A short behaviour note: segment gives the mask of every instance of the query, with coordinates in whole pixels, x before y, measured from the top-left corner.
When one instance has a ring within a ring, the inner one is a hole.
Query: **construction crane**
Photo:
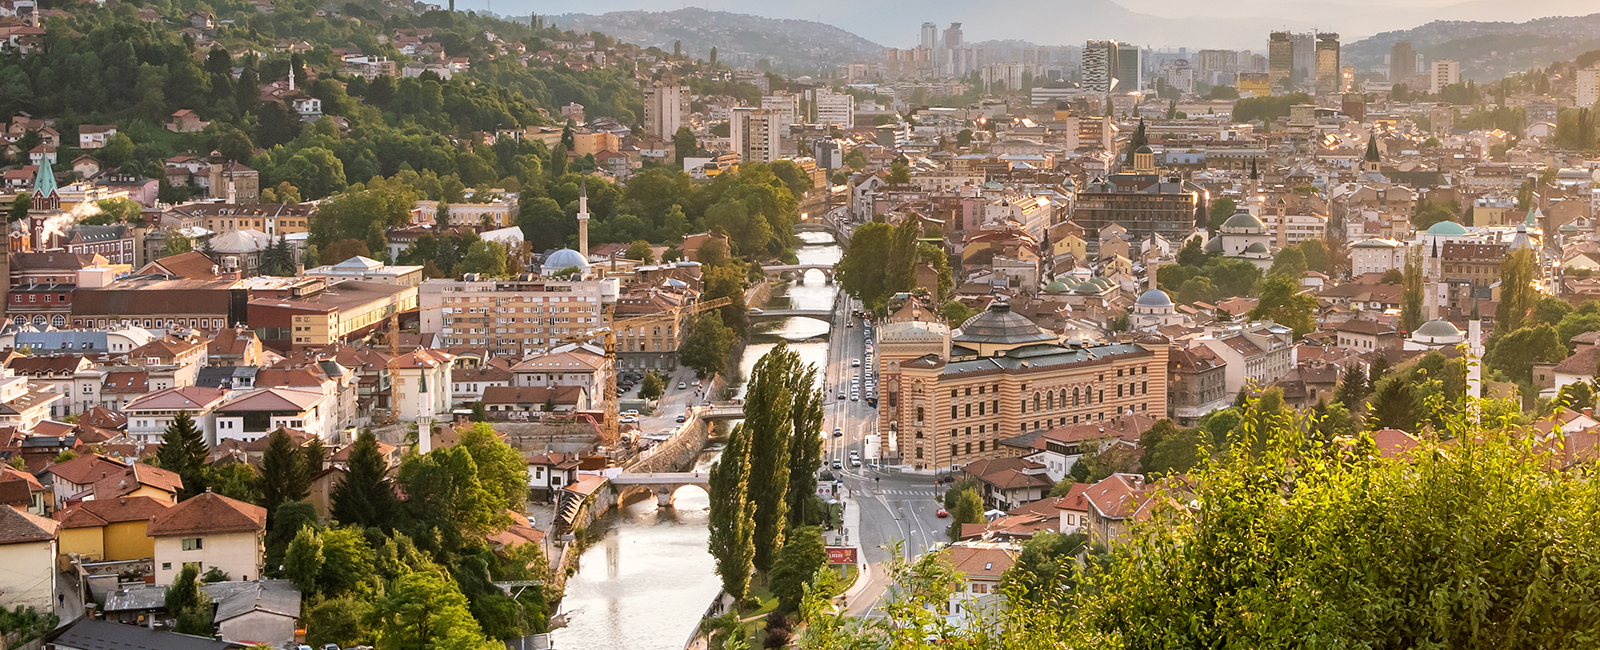
[[[603,338],[604,355],[612,369],[607,376],[606,393],[603,400],[605,410],[602,428],[602,443],[614,449],[620,437],[618,418],[617,359],[617,333],[620,329],[661,321],[661,315],[652,315],[611,321],[606,327],[581,334],[560,339],[561,343],[586,342],[595,338]],[[699,302],[680,311],[679,316],[695,316],[706,311],[723,307],[732,303],[731,298],[725,297]]]

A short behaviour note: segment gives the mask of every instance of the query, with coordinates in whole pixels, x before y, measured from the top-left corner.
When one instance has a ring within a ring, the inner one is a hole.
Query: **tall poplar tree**
[[[737,600],[747,597],[754,554],[752,504],[749,498],[749,435],[743,423],[734,428],[722,453],[710,470],[708,490],[710,501],[708,545],[722,580],[724,592]]]
[[[789,442],[793,434],[793,400],[789,378],[799,365],[798,355],[781,343],[758,361],[752,373],[745,399],[745,428],[750,438],[749,460],[749,494],[754,506],[755,546],[754,565],[762,574],[770,571],[784,542],[788,505],[786,495],[789,482],[790,449]]]
[[[1402,328],[1405,332],[1413,332],[1425,322],[1423,310],[1424,295],[1423,274],[1420,246],[1410,248],[1407,254],[1403,275],[1401,320]]]
[[[1527,325],[1528,315],[1533,308],[1535,301],[1533,283],[1538,269],[1532,249],[1521,248],[1511,252],[1501,267],[1501,299],[1497,306],[1495,332],[1509,333]]]
[[[790,390],[793,397],[792,416],[792,434],[789,444],[790,459],[787,494],[788,525],[791,530],[806,525],[806,505],[813,498],[816,473],[821,466],[823,445],[822,426],[824,394],[816,384],[817,371],[815,366],[807,365],[791,375]]]

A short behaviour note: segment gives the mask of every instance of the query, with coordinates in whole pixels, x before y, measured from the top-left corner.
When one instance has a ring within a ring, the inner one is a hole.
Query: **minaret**
[[[586,262],[589,256],[588,237],[588,221],[590,217],[587,208],[586,177],[580,177],[580,190],[579,209],[577,216],[579,227],[579,252]]]
[[[1367,144],[1362,166],[1363,172],[1372,172],[1377,173],[1381,172],[1381,157],[1378,150],[1375,135],[1375,130],[1369,136],[1369,141]]]
[[[1469,397],[1476,398],[1481,396],[1482,376],[1481,367],[1484,350],[1481,340],[1482,335],[1481,320],[1478,316],[1475,306],[1474,317],[1468,321],[1467,353],[1468,361],[1467,384],[1467,393]]]

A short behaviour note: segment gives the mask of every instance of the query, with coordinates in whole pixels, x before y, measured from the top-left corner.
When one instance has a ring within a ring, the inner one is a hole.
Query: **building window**
[[[950,455],[953,457],[958,454],[958,445],[955,443],[950,443]]]
[[[183,538],[181,541],[183,551],[202,550],[202,538],[195,537],[197,538]]]
[[[916,407],[916,420],[920,422],[925,419],[924,415],[925,415],[923,407]]]
[[[950,417],[953,419],[958,417],[958,405],[952,404],[950,407]]]

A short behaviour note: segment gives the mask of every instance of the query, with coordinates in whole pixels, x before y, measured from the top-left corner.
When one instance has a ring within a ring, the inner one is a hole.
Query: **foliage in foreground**
[[[1101,563],[1052,577],[1060,582],[1047,590],[1014,578],[992,615],[957,629],[911,605],[938,606],[945,598],[938,566],[900,563],[890,570],[897,583],[887,619],[851,621],[828,616],[821,601],[800,646],[813,649],[896,647],[1072,648],[1309,647],[1428,648],[1591,647],[1600,628],[1600,486],[1533,442],[1522,427],[1468,425],[1464,415],[1449,418],[1437,437],[1401,458],[1378,457],[1369,436],[1325,446],[1313,441],[1303,415],[1285,414],[1244,426],[1232,452],[1205,463],[1192,474],[1194,494],[1177,494]]]

